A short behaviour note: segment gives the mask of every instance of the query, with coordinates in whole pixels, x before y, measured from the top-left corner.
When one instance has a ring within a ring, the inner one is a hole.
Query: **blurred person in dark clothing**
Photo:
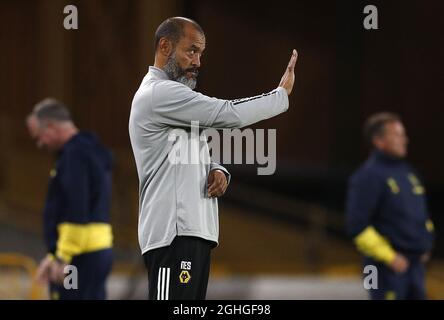
[[[111,192],[111,170],[112,160],[110,152],[102,146],[95,136],[89,133],[79,131],[73,122],[67,107],[53,99],[45,99],[36,105],[31,114],[27,117],[26,122],[30,134],[39,148],[43,148],[56,155],[56,163],[50,174],[48,190],[43,214],[44,236],[48,254],[40,264],[36,275],[38,282],[49,283],[51,299],[106,299],[105,284],[112,265],[112,231],[109,219]],[[66,265],[76,266],[77,283],[71,289],[64,284]]]
[[[425,263],[429,260],[434,238],[433,233],[434,228],[427,209],[425,189],[416,171],[406,161],[408,139],[402,122],[399,116],[391,113],[383,112],[371,116],[366,122],[364,130],[367,137],[373,148],[369,157],[361,167],[351,177],[349,183],[346,208],[347,212],[347,227],[359,251],[365,256],[364,265],[373,265],[377,267],[378,275],[377,289],[369,289],[371,299],[426,299],[425,280]]]

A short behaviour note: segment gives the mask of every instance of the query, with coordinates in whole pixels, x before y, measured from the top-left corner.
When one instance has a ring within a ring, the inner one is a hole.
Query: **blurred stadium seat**
[[[16,300],[27,299],[33,300],[46,298],[42,288],[34,281],[34,277],[37,265],[32,258],[20,254],[12,253],[0,253],[0,299],[12,299]]]

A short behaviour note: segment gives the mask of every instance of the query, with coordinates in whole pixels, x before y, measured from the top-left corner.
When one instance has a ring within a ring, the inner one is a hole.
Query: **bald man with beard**
[[[297,53],[294,49],[289,63],[279,84],[274,90],[257,96],[234,100],[226,100],[209,97],[195,91],[198,73],[206,43],[205,35],[201,27],[193,20],[180,17],[166,19],[158,28],[155,35],[155,60],[134,96],[129,122],[129,132],[139,178],[139,242],[148,272],[149,299],[157,300],[180,299],[205,299],[209,275],[211,249],[218,245],[219,227],[217,198],[225,194],[231,176],[223,166],[212,162],[186,163],[173,163],[171,153],[181,149],[179,145],[183,143],[199,145],[196,158],[210,159],[207,142],[190,134],[187,139],[174,139],[172,134],[176,128],[190,129],[197,122],[201,128],[242,128],[275,116],[287,110],[289,105],[288,97],[292,91]]]

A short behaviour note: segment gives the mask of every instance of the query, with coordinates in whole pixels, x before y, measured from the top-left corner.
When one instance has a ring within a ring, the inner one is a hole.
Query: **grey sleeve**
[[[252,97],[234,100],[226,100],[209,97],[194,91],[182,84],[172,81],[162,81],[156,85],[153,93],[152,110],[152,120],[160,124],[181,127],[190,127],[192,121],[198,121],[201,128],[241,128],[275,116],[287,110],[289,105],[288,98],[286,91],[280,87],[270,92],[260,95]]]
[[[226,177],[227,177],[227,183],[229,184],[231,180],[231,175],[227,169],[221,165],[217,163],[213,162],[211,162],[210,165],[210,171],[216,170],[220,170],[224,172]]]

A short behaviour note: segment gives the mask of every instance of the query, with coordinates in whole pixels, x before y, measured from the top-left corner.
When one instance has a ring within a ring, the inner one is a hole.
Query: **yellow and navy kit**
[[[110,207],[112,180],[111,174],[112,162],[111,153],[99,143],[98,139],[92,134],[81,132],[71,138],[58,153],[55,167],[51,171],[44,213],[44,234],[47,247],[49,253],[68,263],[76,256],[101,250],[112,248],[112,232],[110,222]]]
[[[401,159],[391,157],[379,151],[374,151],[364,164],[353,174],[349,181],[349,187],[346,207],[348,232],[353,238],[358,250],[366,256],[389,265],[395,257],[395,252],[399,252],[412,259],[419,258],[422,254],[431,250],[433,245],[433,225],[427,209],[425,189],[417,173],[408,163]]]

